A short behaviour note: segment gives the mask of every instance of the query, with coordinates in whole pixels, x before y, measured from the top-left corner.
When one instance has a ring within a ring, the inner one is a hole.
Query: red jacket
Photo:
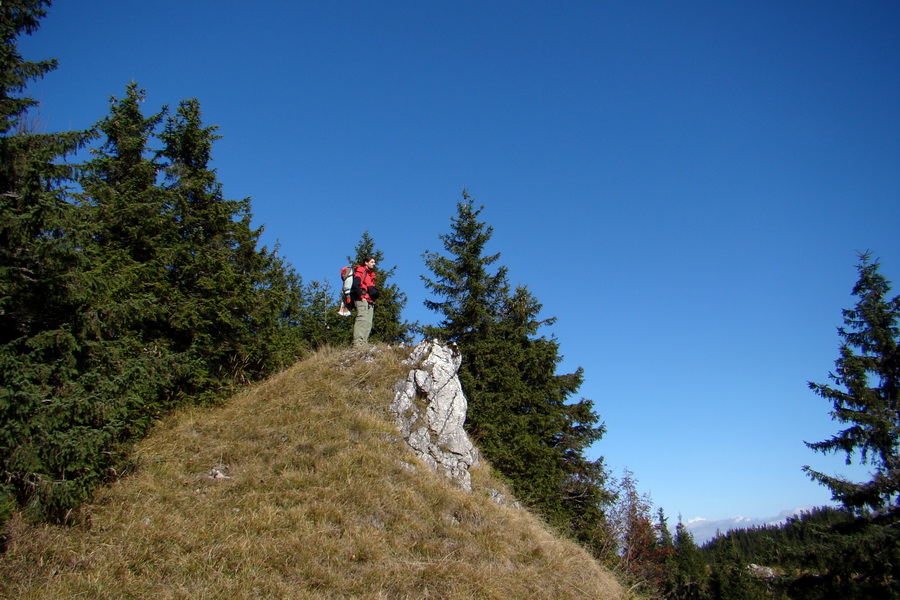
[[[369,297],[368,292],[369,287],[375,286],[376,280],[376,273],[370,270],[363,265],[357,265],[354,269],[354,277],[353,286],[351,290],[351,296],[354,300],[359,299],[363,299],[372,304],[375,302]]]

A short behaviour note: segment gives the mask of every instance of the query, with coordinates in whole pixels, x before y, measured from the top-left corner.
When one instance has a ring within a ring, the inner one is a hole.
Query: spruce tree
[[[218,139],[215,126],[204,126],[199,102],[195,99],[181,101],[175,115],[167,119],[160,137],[164,147],[157,154],[164,162],[166,201],[164,218],[172,224],[174,234],[166,251],[166,292],[168,315],[165,325],[166,337],[175,349],[185,353],[184,364],[192,366],[191,384],[186,391],[200,391],[228,383],[246,381],[290,361],[298,352],[297,343],[282,326],[281,318],[290,320],[297,310],[295,296],[300,285],[299,277],[273,253],[257,248],[262,229],[251,228],[250,199],[230,200],[225,198],[215,170],[210,167],[213,143]]]
[[[353,317],[342,317],[338,315],[339,306],[337,298],[339,294],[335,287],[326,280],[322,283],[314,279],[302,287],[299,316],[297,327],[298,334],[304,346],[311,349],[318,349],[324,346],[336,346],[350,344]]]
[[[132,82],[127,86],[124,98],[110,98],[110,113],[96,125],[103,138],[102,146],[91,150],[93,157],[84,167],[81,201],[90,236],[94,243],[85,250],[91,260],[87,276],[97,283],[90,310],[97,322],[88,329],[98,342],[110,347],[117,344],[125,354],[138,354],[151,346],[164,353],[170,349],[164,341],[168,307],[160,299],[169,296],[168,279],[169,252],[176,234],[175,225],[169,217],[168,197],[157,184],[157,177],[163,166],[154,159],[150,143],[154,136],[154,130],[164,117],[165,109],[148,117],[144,116],[141,107],[145,100],[145,92]]]
[[[879,271],[879,261],[871,261],[870,254],[861,254],[858,266],[859,278],[852,291],[858,299],[855,308],[843,311],[844,326],[837,329],[841,339],[840,356],[835,363],[835,372],[828,374],[835,386],[810,382],[809,387],[819,396],[832,402],[832,417],[846,427],[826,441],[806,444],[815,451],[825,453],[844,452],[848,464],[857,457],[861,463],[871,465],[872,475],[869,481],[857,483],[842,477],[830,476],[805,466],[804,471],[812,478],[830,489],[833,497],[847,508],[860,513],[869,510],[884,513],[894,521],[898,517],[900,505],[900,350],[897,343],[900,335],[900,296],[889,299],[890,283]]]
[[[466,192],[457,206],[457,215],[451,219],[451,233],[440,236],[448,256],[426,251],[425,260],[435,278],[422,277],[427,287],[439,298],[424,303],[443,317],[440,325],[425,327],[426,335],[457,344],[464,358],[459,376],[469,402],[466,426],[494,467],[509,480],[518,497],[541,512],[553,524],[567,530],[583,542],[594,543],[611,496],[603,489],[606,475],[601,459],[590,461],[584,458],[586,448],[602,436],[603,430],[589,400],[570,401],[582,383],[582,370],[560,376],[555,372],[561,360],[557,340],[537,335],[542,326],[552,324],[553,319],[538,319],[541,306],[524,285],[510,291],[505,267],[492,268],[500,254],[484,255],[493,229],[478,219],[483,207],[476,207]]]
[[[180,383],[187,393],[202,391],[225,379],[233,324],[239,317],[231,318],[235,296],[243,283],[229,261],[234,245],[232,229],[235,224],[233,218],[245,206],[224,199],[214,171],[208,168],[216,127],[203,127],[199,105],[195,99],[181,102],[175,115],[167,118],[160,139],[163,147],[156,153],[163,175],[163,189],[166,194],[161,216],[172,226],[172,234],[164,251],[167,268],[163,294],[167,301],[166,320],[160,323],[171,350],[181,353],[184,371]]]
[[[244,359],[248,367],[243,373],[246,377],[239,380],[233,378],[235,383],[249,382],[289,366],[302,355],[305,347],[299,328],[303,299],[303,284],[300,276],[293,267],[280,253],[280,249],[277,245],[272,249],[261,247],[243,257],[253,259],[242,263],[247,266],[247,276],[251,282],[255,300],[252,311],[248,314],[241,337],[242,342],[237,355]],[[245,231],[249,230],[249,217]]]
[[[668,597],[678,598],[680,600],[703,600],[710,598],[709,589],[709,576],[707,563],[696,544],[691,534],[679,517],[674,538],[674,552],[671,558],[668,585],[672,586],[667,591]]]
[[[890,283],[879,271],[879,262],[871,260],[870,254],[862,253],[857,268],[859,277],[851,292],[858,298],[855,308],[842,310],[844,326],[837,329],[841,340],[840,356],[835,362],[835,372],[828,374],[834,385],[808,383],[813,392],[832,403],[831,416],[845,427],[828,440],[806,444],[815,451],[825,453],[843,452],[849,465],[854,459],[870,467],[870,480],[856,483],[842,476],[830,476],[805,465],[804,470],[811,478],[827,487],[836,501],[856,517],[848,523],[838,523],[821,530],[816,548],[806,550],[816,558],[827,557],[827,572],[816,582],[820,588],[844,598],[900,598],[900,431],[900,296],[889,298]],[[809,581],[796,580],[795,587],[813,589]]]
[[[67,319],[66,309],[71,302],[67,276],[77,270],[80,257],[68,235],[76,210],[67,200],[66,185],[71,178],[71,168],[61,160],[85,144],[91,138],[88,132],[36,133],[28,111],[38,105],[33,98],[23,95],[28,83],[56,68],[56,60],[36,62],[25,61],[18,52],[16,42],[19,35],[34,33],[48,1],[19,1],[0,3],[0,148],[0,344],[13,344],[17,349],[10,348],[12,354],[31,351],[20,344],[47,331],[58,331],[61,323]]]
[[[562,358],[557,339],[539,335],[540,328],[554,324],[555,319],[539,319],[541,305],[526,286],[518,286],[503,301],[500,311],[484,337],[474,340],[461,348],[472,364],[461,377],[464,386],[468,384],[479,399],[471,408],[470,426],[496,468],[513,481],[519,497],[542,511],[552,522],[569,530],[584,542],[590,542],[602,521],[603,510],[612,499],[604,489],[606,474],[602,459],[588,461],[584,455],[590,445],[601,438],[605,430],[593,408],[593,402],[586,399],[572,400],[583,382],[583,369],[561,375],[556,373]]]
[[[60,328],[67,319],[71,300],[66,278],[78,268],[79,256],[67,234],[74,217],[74,207],[66,201],[66,184],[72,170],[60,160],[84,144],[90,136],[84,132],[49,134],[36,133],[29,119],[29,110],[37,106],[35,100],[23,94],[28,83],[56,68],[56,60],[36,62],[25,61],[18,52],[16,42],[19,35],[34,33],[48,1],[12,1],[0,4],[0,142],[0,343],[5,347],[7,356],[22,356],[32,351],[29,340]],[[22,375],[30,370],[20,365],[12,370]]]
[[[42,398],[19,423],[16,445],[10,456],[9,471],[16,483],[19,500],[33,517],[63,519],[101,482],[121,469],[129,441],[143,434],[171,398],[167,392],[177,371],[178,357],[167,353],[157,334],[156,324],[164,311],[157,299],[163,269],[159,252],[167,231],[159,215],[159,197],[152,191],[156,173],[143,154],[149,127],[136,108],[137,93],[120,103],[113,103],[114,118],[101,121],[99,128],[108,138],[82,180],[85,193],[68,207],[73,215],[60,237],[77,257],[78,268],[69,270],[61,283],[68,295],[65,302],[56,299],[57,310],[66,309],[58,330],[66,335],[52,334],[53,339],[68,341],[67,354],[45,351],[33,361],[41,373],[55,373],[52,389],[45,384]],[[21,390],[29,383],[18,380],[12,389]]]
[[[35,33],[49,1],[6,0],[0,4],[0,391],[0,522],[4,521],[15,501],[35,507],[34,514],[66,504],[66,498],[83,497],[76,482],[60,481],[57,456],[68,451],[65,447],[45,452],[39,448],[57,439],[47,417],[55,412],[54,397],[61,397],[79,370],[79,343],[73,322],[86,286],[80,274],[84,264],[83,242],[75,234],[79,209],[68,200],[66,187],[72,177],[72,168],[64,162],[65,156],[83,146],[90,138],[89,132],[38,133],[29,119],[38,102],[24,93],[29,82],[56,69],[56,60],[33,62],[23,59],[16,46],[19,35]]]
[[[197,101],[185,101],[167,122],[160,151],[152,146],[166,111],[143,115],[144,92],[132,82],[122,98],[112,98],[109,113],[92,131],[42,135],[31,131],[26,119],[35,102],[23,94],[27,82],[55,68],[55,61],[27,62],[16,52],[16,36],[34,31],[48,1],[4,0],[0,9],[0,327],[0,522],[17,502],[30,517],[66,519],[98,484],[122,471],[130,444],[174,404],[220,386],[250,381],[292,362],[299,352],[300,280],[276,250],[257,249],[260,231],[250,227],[249,201],[224,201],[214,171],[208,167],[215,128],[203,126]],[[64,157],[95,137],[103,138],[88,164],[69,165]],[[77,184],[82,188],[77,194],[66,188]]]
[[[491,267],[499,258],[501,254],[484,255],[485,248],[493,233],[492,227],[478,220],[483,207],[475,207],[473,199],[463,190],[463,200],[457,203],[457,215],[451,218],[451,232],[438,236],[449,256],[427,251],[424,255],[426,265],[433,274],[434,278],[422,277],[425,285],[437,298],[423,301],[426,307],[442,316],[443,320],[436,326],[427,326],[423,329],[428,337],[438,337],[452,343],[465,344],[466,340],[484,333],[499,312],[502,303],[506,297],[508,285],[505,266],[492,272]]]

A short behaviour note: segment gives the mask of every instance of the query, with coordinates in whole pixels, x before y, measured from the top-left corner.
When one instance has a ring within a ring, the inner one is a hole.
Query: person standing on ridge
[[[357,313],[353,330],[353,347],[364,347],[368,342],[368,338],[372,328],[374,313],[374,303],[378,296],[378,290],[375,285],[376,279],[375,267],[376,261],[372,256],[366,256],[362,265],[357,265],[354,269],[353,283],[350,292]]]

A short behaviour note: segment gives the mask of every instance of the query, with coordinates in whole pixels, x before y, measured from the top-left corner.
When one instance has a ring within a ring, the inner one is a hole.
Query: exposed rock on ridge
[[[402,435],[412,449],[432,470],[444,474],[459,484],[463,489],[471,490],[470,467],[479,461],[478,451],[471,442],[463,428],[466,415],[467,405],[457,374],[462,358],[455,348],[442,345],[435,341],[425,340],[416,346],[405,363],[413,367],[406,380],[398,382],[394,387],[395,395],[390,410]]]

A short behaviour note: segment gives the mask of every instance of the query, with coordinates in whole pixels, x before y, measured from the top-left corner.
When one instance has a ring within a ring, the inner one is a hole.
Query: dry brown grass
[[[387,416],[392,384],[408,372],[401,362],[405,351],[381,349],[375,362],[366,362],[348,350],[325,350],[216,407],[187,409],[170,417],[135,449],[135,472],[102,490],[81,512],[79,525],[66,528],[30,525],[18,517],[8,524],[9,550],[0,559],[0,597],[15,599],[94,598],[168,598],[230,600],[257,598],[486,598],[505,599],[620,598],[624,595],[617,581],[582,549],[551,534],[538,520],[522,509],[498,505],[489,498],[489,489],[501,487],[483,466],[474,470],[472,493],[462,491],[416,462]],[[227,477],[210,478],[214,468]]]

